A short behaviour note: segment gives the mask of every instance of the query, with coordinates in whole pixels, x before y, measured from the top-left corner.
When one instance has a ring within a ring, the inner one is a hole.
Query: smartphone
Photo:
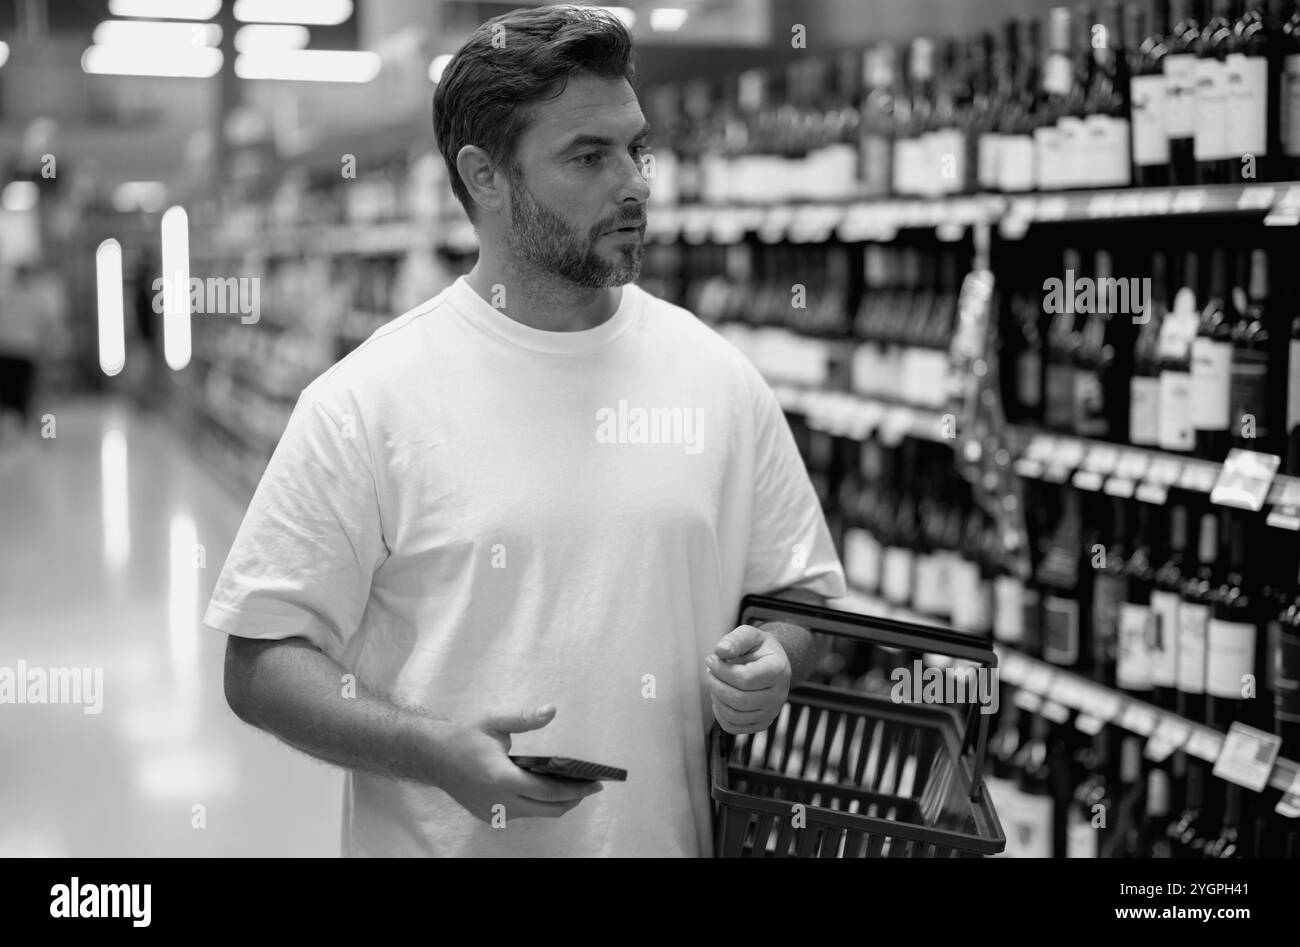
[[[549,777],[582,781],[625,781],[627,777],[627,770],[586,761],[562,757],[550,756],[518,756],[510,755],[510,759],[522,768],[539,775],[544,775]]]

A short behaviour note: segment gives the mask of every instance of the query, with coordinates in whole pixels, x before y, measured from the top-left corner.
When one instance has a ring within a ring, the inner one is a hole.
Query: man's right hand
[[[556,779],[531,773],[516,765],[508,756],[512,734],[542,729],[555,717],[555,706],[547,705],[534,711],[493,715],[471,724],[440,723],[437,738],[439,763],[437,785],[480,821],[491,822],[495,805],[504,805],[506,819],[539,817],[558,818],[573,809],[585,798],[604,789],[602,783]]]

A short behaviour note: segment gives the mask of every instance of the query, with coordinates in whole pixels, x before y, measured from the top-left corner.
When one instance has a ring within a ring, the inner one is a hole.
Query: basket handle
[[[993,648],[974,643],[969,636],[945,629],[839,610],[762,595],[747,595],[742,599],[739,624],[769,621],[791,621],[801,624],[811,624],[810,631],[905,649],[919,650],[968,660],[992,668],[999,663]]]
[[[846,611],[773,597],[750,594],[742,599],[738,624],[752,624],[770,621],[784,621],[805,626],[812,632],[848,638],[869,643],[941,654],[974,662],[987,668],[996,668],[999,660],[992,648],[979,645],[963,634],[945,629]],[[982,781],[988,738],[988,717],[973,702],[967,709],[960,753],[964,753],[969,746],[975,748],[970,797],[976,803],[982,798]]]

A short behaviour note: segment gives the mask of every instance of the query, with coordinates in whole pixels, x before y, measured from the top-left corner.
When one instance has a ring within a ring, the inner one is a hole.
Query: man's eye
[[[603,156],[598,152],[593,152],[580,155],[575,159],[581,164],[586,165],[593,165],[599,161]]]

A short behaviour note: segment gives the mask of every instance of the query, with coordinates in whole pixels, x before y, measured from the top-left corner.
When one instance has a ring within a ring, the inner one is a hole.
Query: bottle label
[[[1092,603],[1092,650],[1094,661],[1099,668],[1112,667],[1117,662],[1120,631],[1120,614],[1127,592],[1127,581],[1123,575],[1098,574],[1094,577]]]
[[[1249,154],[1259,158],[1267,154],[1267,118],[1270,105],[1268,101],[1268,64],[1266,58],[1235,53],[1226,57],[1228,99],[1227,104],[1228,155],[1234,158]]]
[[[1196,160],[1218,160],[1228,156],[1227,139],[1226,89],[1227,89],[1225,64],[1213,58],[1197,58],[1195,66],[1196,79],[1194,151]]]
[[[964,558],[958,557],[952,564],[951,583],[952,623],[959,631],[974,632],[979,630],[981,617],[980,575],[978,565]]]
[[[890,547],[884,550],[882,568],[882,593],[887,602],[900,606],[907,606],[911,602],[914,559],[912,550],[900,547]]]
[[[1160,377],[1134,376],[1131,380],[1130,423],[1130,439],[1134,445],[1155,447],[1159,441]]]
[[[1044,599],[1043,657],[1045,661],[1062,666],[1073,666],[1079,662],[1079,609],[1076,601],[1047,594]]]
[[[1095,187],[1108,186],[1114,171],[1114,154],[1115,136],[1111,118],[1104,114],[1095,114],[1084,117],[1083,124],[1084,147],[1079,164],[1080,179],[1074,182],[1080,186]]]
[[[939,571],[939,563],[937,554],[917,554],[915,558],[914,577],[913,608],[923,614],[933,614],[936,597],[936,581]]]
[[[1275,715],[1277,719],[1289,722],[1300,722],[1300,634],[1278,624],[1274,638],[1272,660],[1272,690],[1275,696]]]
[[[1292,340],[1289,345],[1289,354],[1287,386],[1287,434],[1300,425],[1300,340]]]
[[[1150,675],[1153,686],[1173,689],[1177,684],[1177,667],[1179,615],[1181,600],[1177,594],[1158,590],[1151,593],[1151,607],[1152,617],[1150,653]]]
[[[999,152],[998,177],[998,188],[1004,192],[1023,192],[1032,190],[1036,185],[1037,178],[1035,165],[1036,151],[1034,138],[1029,135],[1006,135],[1001,137]]]
[[[994,587],[995,611],[993,630],[996,639],[1008,644],[1019,645],[1023,643],[1025,638],[1024,616],[1025,598],[1025,590],[1023,582],[1014,575],[1002,575],[997,577]]]
[[[1099,830],[1092,826],[1090,819],[1072,809],[1066,839],[1067,849],[1066,858],[1098,858],[1100,853],[1098,842]]]
[[[1195,429],[1207,431],[1226,431],[1229,427],[1230,395],[1230,385],[1232,362],[1232,348],[1229,344],[1198,336],[1192,343],[1192,409]]]
[[[961,130],[954,128],[945,128],[934,133],[932,142],[933,156],[935,163],[933,172],[936,177],[936,191],[943,193],[958,193],[964,189],[967,176],[966,163],[966,155],[967,149],[965,136]]]
[[[1266,353],[1252,350],[1235,350],[1232,365],[1230,425],[1234,436],[1245,436],[1248,424],[1253,425],[1252,437],[1259,438],[1267,437],[1270,432],[1267,415],[1268,399],[1268,369]]]
[[[886,196],[889,192],[890,176],[890,161],[891,143],[886,136],[875,133],[866,133],[859,140],[859,155],[860,191],[865,197]]]
[[[1131,140],[1131,126],[1129,120],[1125,118],[1111,117],[1108,122],[1107,149],[1109,172],[1101,183],[1105,186],[1126,187],[1132,184],[1132,170],[1130,160]]]
[[[980,189],[985,190],[997,190],[999,179],[999,153],[1003,136],[996,133],[985,133],[979,137],[977,149],[977,178]]]
[[[1177,668],[1177,685],[1179,690],[1191,694],[1201,694],[1205,691],[1206,641],[1210,610],[1208,606],[1184,602],[1179,611],[1179,622]]]
[[[1138,604],[1126,602],[1121,605],[1119,624],[1119,647],[1116,674],[1117,685],[1121,688],[1132,691],[1150,690],[1153,686],[1152,663],[1152,649],[1155,637],[1155,618],[1152,608]]]
[[[1168,137],[1165,126],[1167,77],[1161,75],[1134,76],[1131,80],[1132,124],[1132,151],[1134,164],[1144,167],[1164,165],[1169,161]]]
[[[1072,430],[1075,418],[1075,369],[1070,364],[1049,363],[1046,370],[1046,389],[1045,422],[1048,427],[1057,430]]]
[[[850,583],[865,593],[873,594],[880,588],[881,550],[879,541],[866,529],[852,528],[845,531],[844,542],[844,566],[847,577]]]
[[[1160,432],[1159,445],[1162,450],[1189,451],[1195,446],[1195,431],[1192,412],[1192,375],[1186,372],[1162,371],[1160,378]]]
[[[1281,108],[1283,151],[1290,156],[1300,156],[1300,53],[1289,55],[1285,57]]]
[[[1196,67],[1197,57],[1192,54],[1167,55],[1164,60],[1164,74],[1166,82],[1165,113],[1165,126],[1168,139],[1185,139],[1194,137],[1197,126],[1195,106],[1197,87]]]
[[[1028,408],[1036,408],[1041,404],[1042,392],[1042,361],[1038,350],[1030,348],[1021,352],[1017,360],[1016,368],[1017,386],[1017,395],[1021,405]]]
[[[1105,411],[1103,386],[1096,372],[1085,369],[1076,369],[1074,373],[1074,432],[1083,437],[1105,438],[1109,432]]]
[[[1232,622],[1209,619],[1207,631],[1205,691],[1211,696],[1242,699],[1246,675],[1253,675],[1255,670],[1256,627],[1250,623]],[[1262,682],[1255,682],[1254,689],[1257,693]]]
[[[1058,188],[1069,188],[1085,185],[1089,179],[1091,165],[1095,164],[1095,159],[1088,148],[1090,143],[1083,118],[1076,116],[1062,116],[1058,121],[1059,137],[1057,145],[1060,176],[1055,183]]]

